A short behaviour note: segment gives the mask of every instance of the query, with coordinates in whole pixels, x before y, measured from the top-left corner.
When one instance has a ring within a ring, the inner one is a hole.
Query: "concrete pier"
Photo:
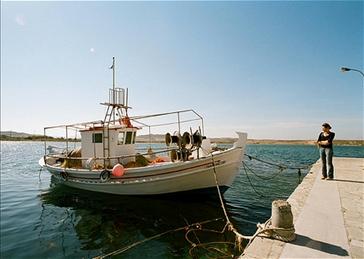
[[[240,258],[336,258],[340,257],[347,258],[364,258],[364,158],[344,158],[334,157],[335,179],[331,181],[327,180],[321,180],[321,165],[320,161],[313,165],[309,173],[288,199],[288,201],[291,205],[297,237],[295,241],[289,243],[285,243],[281,241],[258,237],[251,244]]]

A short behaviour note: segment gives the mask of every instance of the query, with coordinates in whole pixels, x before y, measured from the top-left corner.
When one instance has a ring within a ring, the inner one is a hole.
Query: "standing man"
[[[318,139],[317,144],[319,145],[320,155],[322,163],[322,180],[332,180],[334,176],[334,168],[332,163],[333,151],[333,140],[335,136],[335,133],[330,131],[331,127],[328,123],[324,123],[323,125],[322,123],[322,131],[319,136]]]

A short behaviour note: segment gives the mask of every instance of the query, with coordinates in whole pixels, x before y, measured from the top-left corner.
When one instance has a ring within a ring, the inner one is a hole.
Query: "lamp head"
[[[341,71],[344,72],[350,71],[352,69],[345,67],[341,67]]]

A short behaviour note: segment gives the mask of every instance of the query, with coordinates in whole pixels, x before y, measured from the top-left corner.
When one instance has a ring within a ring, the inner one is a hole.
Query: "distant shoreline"
[[[262,139],[264,140],[248,140],[248,144],[257,144],[276,145],[316,145],[316,140],[266,140]],[[364,146],[364,140],[334,140],[334,145],[339,146]]]
[[[256,139],[248,139],[247,144],[260,145],[316,145],[316,140],[284,140]],[[364,146],[364,140],[334,140],[334,145],[339,146]],[[238,139],[230,139],[226,140],[225,138],[210,138],[211,142],[211,143],[224,144],[232,144]],[[149,143],[149,141],[143,140],[139,140],[138,144],[139,143]],[[164,141],[152,141],[152,143],[164,143]]]
[[[248,139],[248,144],[259,145],[316,145],[316,140],[282,140],[260,139]],[[0,135],[0,141],[44,141],[44,136],[34,135],[23,137],[13,137],[5,135]],[[334,140],[334,145],[339,146],[364,146],[364,140]],[[212,143],[223,144],[232,144],[238,139],[232,138],[210,138]],[[46,141],[53,142],[62,142],[66,140],[63,138],[59,138],[47,137]],[[149,143],[149,140],[144,137],[146,136],[141,136],[139,139],[137,136],[137,143]],[[154,143],[164,143],[163,139],[157,139],[153,138],[151,142]],[[75,142],[80,142],[79,138],[75,141],[75,139],[69,139],[69,141]]]
[[[38,135],[22,137],[13,137],[5,135],[0,135],[0,141],[44,141],[44,140],[51,142],[63,142],[67,140],[64,138],[55,137],[51,137],[47,136],[46,139],[43,137],[45,136]],[[68,139],[69,142],[80,142],[80,139]]]

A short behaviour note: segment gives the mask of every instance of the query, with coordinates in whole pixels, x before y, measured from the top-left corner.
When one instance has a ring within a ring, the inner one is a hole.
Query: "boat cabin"
[[[110,125],[108,128],[104,127],[91,127],[80,131],[81,135],[81,150],[82,157],[86,157],[95,158],[95,162],[103,166],[104,161],[96,158],[106,157],[111,157],[109,165],[113,166],[118,163],[125,165],[130,162],[134,162],[136,153],[135,143],[136,139],[136,135],[138,128],[134,127],[127,127],[124,125]],[[83,161],[82,166],[87,168],[87,161]],[[112,159],[112,157],[121,157],[117,159]]]

